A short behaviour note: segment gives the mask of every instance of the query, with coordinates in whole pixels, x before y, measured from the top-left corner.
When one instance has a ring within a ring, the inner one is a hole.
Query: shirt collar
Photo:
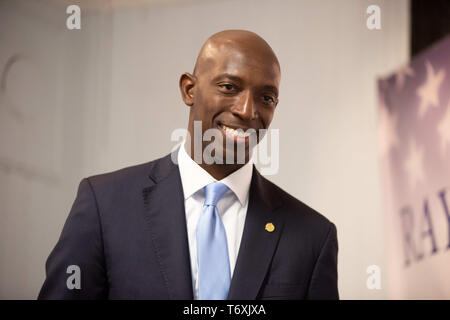
[[[187,153],[184,146],[186,141],[184,139],[179,148],[177,160],[181,178],[184,196],[185,201],[195,193],[207,185],[218,180],[213,177],[205,170],[198,165]],[[247,163],[237,170],[219,181],[224,183],[237,197],[241,205],[245,204],[247,200],[250,186],[253,168],[252,157]]]

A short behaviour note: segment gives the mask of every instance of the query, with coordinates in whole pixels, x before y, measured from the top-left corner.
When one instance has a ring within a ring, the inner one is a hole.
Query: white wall
[[[280,168],[278,174],[269,178],[298,198],[319,211],[337,224],[339,241],[339,281],[341,297],[345,299],[374,299],[387,297],[384,282],[380,291],[366,289],[366,266],[374,264],[384,267],[383,235],[376,144],[376,76],[384,74],[406,61],[408,56],[408,1],[323,0],[285,1],[268,0],[186,1],[163,3],[97,1],[95,6],[89,6],[87,1],[76,1],[82,8],[82,30],[70,31],[65,28],[65,6],[72,3],[51,0],[29,1],[0,1],[0,72],[12,55],[20,54],[8,73],[6,89],[0,92],[0,298],[35,298],[44,279],[44,264],[60,233],[75,196],[79,181],[86,176],[148,161],[168,153],[173,145],[169,140],[172,129],[186,127],[188,110],[182,103],[178,89],[178,78],[183,71],[191,71],[200,46],[209,35],[222,29],[239,28],[255,31],[268,41],[278,55],[282,69],[280,100],[272,127],[281,129]],[[366,7],[375,3],[381,6],[382,30],[370,31],[366,28]]]

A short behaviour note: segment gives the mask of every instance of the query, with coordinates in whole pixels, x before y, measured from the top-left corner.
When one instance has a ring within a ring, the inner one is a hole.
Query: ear
[[[194,101],[194,89],[197,79],[195,76],[187,72],[186,72],[181,75],[179,82],[179,85],[182,97],[183,100],[186,105],[191,106],[193,105]]]

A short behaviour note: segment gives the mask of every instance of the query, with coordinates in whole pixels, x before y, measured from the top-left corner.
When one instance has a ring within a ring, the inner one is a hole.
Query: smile
[[[232,128],[224,125],[220,123],[219,127],[225,134],[228,137],[236,141],[239,140],[245,140],[253,133],[251,132],[244,132],[244,130],[239,128],[239,129]]]

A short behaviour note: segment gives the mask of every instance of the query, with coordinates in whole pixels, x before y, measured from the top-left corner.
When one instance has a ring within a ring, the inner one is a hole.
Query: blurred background
[[[170,152],[175,143],[170,140],[172,130],[187,126],[188,108],[182,103],[177,81],[182,72],[192,72],[196,56],[202,44],[211,34],[226,29],[246,29],[259,33],[272,47],[280,60],[282,72],[279,104],[271,127],[280,129],[280,167],[277,174],[267,177],[285,190],[326,216],[337,225],[339,244],[339,290],[342,299],[390,299],[383,271],[386,265],[380,173],[377,145],[377,78],[386,75],[409,61],[410,57],[448,33],[448,21],[435,28],[443,8],[448,8],[448,1],[437,1],[434,8],[426,7],[422,1],[340,0],[244,0],[98,0],[94,1],[38,0],[2,0],[0,7],[0,299],[35,299],[45,278],[45,261],[58,238],[75,197],[79,181],[85,177],[152,160]],[[66,8],[74,3],[81,8],[81,29],[68,30]],[[367,268],[376,264],[381,270],[381,288],[371,291],[367,286]],[[374,4],[381,8],[381,29],[369,30],[367,7]],[[426,24],[434,19],[434,28]]]

